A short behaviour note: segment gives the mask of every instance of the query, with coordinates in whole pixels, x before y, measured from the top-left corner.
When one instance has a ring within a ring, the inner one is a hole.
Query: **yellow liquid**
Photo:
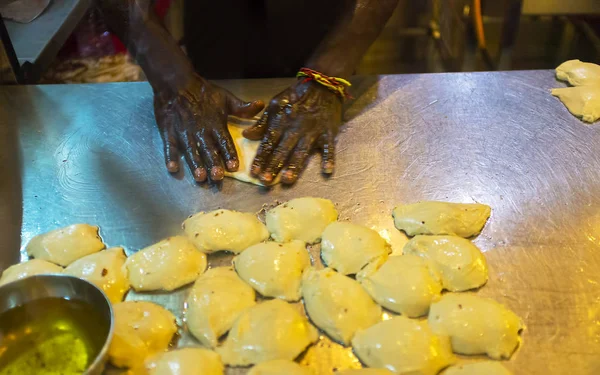
[[[82,374],[93,361],[101,349],[107,334],[109,323],[90,305],[84,302],[59,298],[43,298],[12,309],[0,314],[0,375],[63,375]]]

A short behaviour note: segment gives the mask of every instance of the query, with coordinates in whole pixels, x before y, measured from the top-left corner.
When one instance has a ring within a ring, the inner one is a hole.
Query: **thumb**
[[[250,102],[243,101],[234,95],[228,92],[227,101],[227,106],[228,114],[231,115],[243,118],[251,118],[257,115],[263,109],[265,105],[262,100],[258,100]]]

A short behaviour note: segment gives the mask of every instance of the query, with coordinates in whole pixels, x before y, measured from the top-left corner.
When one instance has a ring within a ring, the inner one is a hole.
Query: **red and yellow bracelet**
[[[299,78],[304,77],[303,82],[307,82],[313,80],[318,83],[326,87],[338,95],[343,98],[352,98],[347,89],[347,88],[351,86],[351,83],[344,79],[336,77],[331,77],[317,71],[307,68],[301,68],[295,77]]]

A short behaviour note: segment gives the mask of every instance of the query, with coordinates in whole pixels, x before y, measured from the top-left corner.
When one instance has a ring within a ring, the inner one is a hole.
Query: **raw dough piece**
[[[75,224],[61,228],[33,237],[27,245],[26,250],[28,255],[37,259],[46,260],[53,263],[65,266],[82,257],[100,251],[106,247],[98,234],[98,227],[85,224]]]
[[[394,373],[386,369],[362,368],[364,369],[352,369],[340,371],[335,373],[335,374],[340,375],[394,375]]]
[[[451,236],[416,236],[405,245],[404,254],[412,254],[420,256],[431,261],[430,267],[434,268],[440,274],[444,289],[452,291],[463,291],[480,287],[486,283],[488,278],[488,273],[487,264],[485,258],[479,249],[470,241],[461,237]]]
[[[311,265],[309,255],[302,241],[293,241],[283,244],[272,242],[261,243],[250,247],[233,259],[236,271],[242,279],[263,296],[279,298],[289,301],[298,301],[301,297],[301,284],[303,272]]]
[[[206,255],[196,249],[192,242],[188,238],[181,236],[174,236],[161,241],[137,252],[128,258],[125,264],[128,271],[130,284],[137,291],[151,291],[160,290],[171,291],[194,281],[199,275],[205,271],[207,264]]]
[[[353,349],[360,360],[369,367],[386,368],[398,374],[436,375],[442,369],[457,361],[452,352],[449,337],[435,335],[425,321],[412,320],[403,316],[399,316],[379,323],[365,330],[357,332],[352,342]]]
[[[146,361],[145,366],[145,374],[150,375],[224,375],[224,367],[219,355],[212,351],[200,348],[183,348],[159,354]],[[135,375],[139,374],[134,372]]]
[[[561,101],[574,116],[582,118],[583,121],[590,123],[595,122],[600,116],[600,84],[596,85],[552,89],[552,95],[558,97]]]
[[[367,264],[376,259],[382,257],[386,257],[390,253],[391,249],[385,240],[374,230],[358,225],[347,222],[332,222],[325,230],[322,235],[321,248],[321,257],[327,266],[345,275],[351,274],[355,274]]]
[[[114,321],[114,334],[108,352],[109,360],[113,365],[123,368],[138,368],[149,357],[167,349],[170,342],[177,329],[175,322],[175,316],[170,312],[159,305],[144,301],[127,301],[113,305]]]
[[[307,270],[303,278],[302,293],[307,314],[314,323],[336,341],[348,346],[355,332],[373,325],[381,320],[382,310],[356,281],[348,277],[327,268],[319,271],[313,269]]]
[[[310,244],[319,242],[322,233],[329,224],[337,220],[338,214],[332,202],[326,199],[309,197],[298,198],[293,199],[268,211],[266,215],[266,221],[267,227],[273,239],[278,242],[288,242],[292,240],[300,240]]]
[[[31,276],[45,274],[59,274],[63,272],[63,268],[55,264],[39,259],[34,259],[11,266],[5,270],[4,270],[0,279],[0,285],[2,285]]]
[[[511,375],[513,374],[498,362],[485,361],[483,362],[479,362],[467,364],[457,365],[450,367],[445,371],[444,370],[443,375]]]
[[[375,301],[387,309],[413,318],[427,314],[431,303],[438,300],[442,289],[442,285],[438,274],[428,266],[428,262],[424,259],[415,255],[390,256],[386,261],[381,259],[370,264],[357,274],[357,280]]]
[[[237,318],[244,310],[255,305],[255,291],[243,282],[232,268],[226,267],[218,267],[210,269],[198,278],[190,292],[187,301],[186,321],[189,330],[204,346],[214,347],[218,344],[218,339],[230,329]]]
[[[104,251],[88,255],[75,261],[65,268],[64,273],[70,275],[89,281],[104,291],[104,292],[112,304],[123,301],[123,297],[130,287],[126,270],[124,266],[126,259],[123,249],[119,247],[115,247]]]
[[[519,333],[523,327],[520,318],[501,304],[491,299],[484,298],[469,294],[459,294],[449,293],[442,296],[440,301],[431,305],[428,321],[433,331],[438,334],[450,336],[453,350],[457,353],[464,354],[486,354],[494,359],[509,358],[518,346],[520,341]]]
[[[208,254],[221,250],[239,253],[251,246],[266,240],[269,236],[266,226],[253,214],[221,209],[206,213],[201,212],[194,215],[184,221],[183,226],[185,233],[199,250]]]
[[[247,375],[311,375],[311,372],[307,368],[302,366],[295,362],[288,360],[271,360],[273,361],[264,362],[259,364],[255,366],[249,371]]]
[[[467,238],[479,234],[490,215],[492,209],[488,206],[483,204],[468,204],[430,201],[417,203],[404,205],[396,207],[393,211],[394,223],[397,229],[404,231],[407,235],[412,236],[420,234],[437,235],[454,235]]]
[[[282,359],[293,360],[311,344],[318,340],[318,331],[294,307],[279,299],[274,299],[259,304],[247,310],[237,319],[229,333],[225,343],[217,349],[225,364],[233,366],[245,366],[276,359]]]
[[[588,63],[577,60],[570,60],[563,63],[556,68],[556,78],[563,81],[568,81],[573,86],[600,85],[600,66],[592,63]]]

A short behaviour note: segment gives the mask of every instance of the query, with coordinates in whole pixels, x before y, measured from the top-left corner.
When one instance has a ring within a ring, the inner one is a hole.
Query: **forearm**
[[[348,9],[334,28],[321,43],[305,65],[310,68],[332,76],[346,77],[352,74],[354,70],[369,47],[375,40],[387,22],[396,7],[398,0],[357,0],[354,6]]]
[[[141,66],[149,81],[155,90],[176,90],[184,85],[194,71],[191,63],[176,42],[162,25],[151,8],[151,0],[96,0],[106,20],[108,26],[123,42],[131,54]]]

